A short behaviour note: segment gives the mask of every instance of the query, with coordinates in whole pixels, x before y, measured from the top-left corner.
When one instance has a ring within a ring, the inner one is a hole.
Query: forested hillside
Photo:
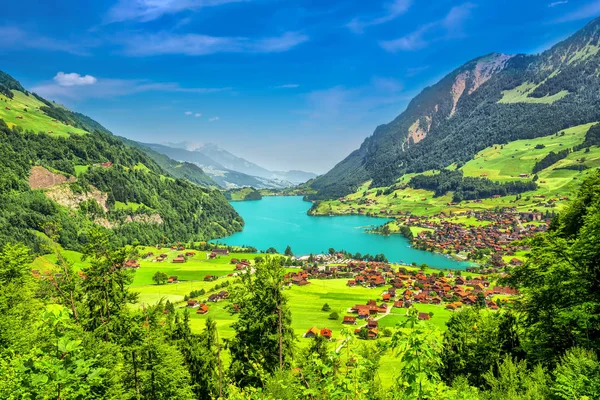
[[[372,180],[374,186],[389,186],[404,174],[444,168],[455,162],[463,163],[468,161],[478,152],[491,145],[507,143],[514,140],[545,136],[566,128],[600,120],[600,89],[598,44],[600,37],[600,20],[596,19],[571,37],[539,55],[515,55],[492,54],[471,61],[452,72],[435,85],[425,89],[411,101],[406,110],[390,123],[378,127],[372,136],[366,139],[362,145],[325,175],[316,179],[311,185],[319,192],[314,198],[331,198],[343,196],[353,191],[365,181]]]
[[[165,169],[143,152],[127,145],[94,120],[81,114],[73,112],[26,91],[16,80],[3,73],[0,77],[0,88],[7,104],[0,117],[0,243],[21,242],[38,254],[48,252],[48,238],[55,240],[65,248],[79,250],[88,242],[88,230],[95,226],[115,233],[112,239],[116,245],[138,243],[154,244],[165,240],[206,240],[225,236],[241,229],[243,221],[218,190],[204,188],[191,182],[212,186],[213,182],[196,166],[178,163],[163,156],[157,158]],[[29,108],[17,109],[16,105],[30,104]],[[54,132],[53,126],[59,126],[61,131]],[[31,127],[42,127],[37,132]]]

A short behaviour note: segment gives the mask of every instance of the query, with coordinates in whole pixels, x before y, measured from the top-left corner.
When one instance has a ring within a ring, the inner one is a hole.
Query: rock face
[[[372,135],[366,138],[362,145],[328,172],[312,181],[310,186],[318,192],[308,197],[313,200],[338,198],[352,192],[369,180],[375,187],[392,185],[403,174],[444,168],[453,163],[467,161],[485,147],[513,140],[549,135],[568,127],[600,121],[600,17],[572,36],[540,54],[526,55],[489,54],[470,61],[451,72],[434,85],[424,88],[393,121],[377,127]]]
[[[32,167],[28,182],[32,189],[40,189],[49,188],[55,185],[64,183],[75,182],[77,178],[73,177],[68,178],[61,174],[54,173],[43,167],[39,166]]]
[[[75,177],[68,178],[60,174],[55,174],[43,167],[37,166],[32,168],[29,180],[29,184],[32,189],[43,189],[45,195],[52,200],[64,207],[74,210],[78,210],[81,203],[93,199],[98,203],[105,213],[109,212],[108,202],[108,194],[102,192],[95,187],[91,187],[88,191],[80,193],[74,193],[69,184],[76,181]],[[157,213],[145,214],[128,215],[117,221],[112,221],[106,218],[97,217],[93,222],[106,228],[113,228],[119,225],[136,222],[146,224],[162,224],[164,219]]]
[[[102,208],[106,212],[109,210],[107,204],[108,195],[99,191],[99,190],[93,187],[91,191],[82,193],[74,193],[68,185],[64,184],[59,184],[48,188],[45,191],[46,196],[58,203],[60,205],[75,210],[79,208],[79,204],[90,199],[94,199]]]

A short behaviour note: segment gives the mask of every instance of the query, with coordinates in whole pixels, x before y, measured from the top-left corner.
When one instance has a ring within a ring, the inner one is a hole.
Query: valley
[[[385,2],[382,13],[347,14],[355,5],[312,10],[320,4],[287,5],[273,12],[250,13],[256,4],[249,1],[175,2],[122,0],[85,31],[86,43],[64,42],[9,27],[0,27],[0,37],[20,43],[11,68],[23,53],[34,58],[18,72],[30,89],[0,70],[0,399],[216,400],[398,400],[588,400],[600,398],[600,17],[565,38],[547,32],[548,21],[526,26],[554,39],[552,48],[535,54],[485,54],[456,67],[455,59],[495,43],[443,52],[455,40],[470,40],[464,18],[485,8],[483,3],[456,5],[406,34],[398,37],[399,25],[368,48],[367,40],[422,4],[409,1]],[[65,6],[43,16],[64,30],[73,29],[70,14],[84,11]],[[194,21],[195,15],[226,5],[240,16],[212,29],[219,13]],[[48,96],[105,116],[110,129]],[[60,71],[46,76],[57,65],[85,65],[89,56],[90,74]],[[561,1],[542,5],[547,14],[574,5]],[[382,115],[396,115],[367,136],[363,126],[379,124]],[[247,33],[274,26],[279,32],[255,37]],[[338,29],[324,40],[315,40],[328,24]],[[577,24],[579,12],[551,22]],[[359,58],[336,54],[337,47],[351,49]],[[61,57],[34,64],[39,57],[61,52]],[[153,80],[131,75],[154,69]],[[296,22],[287,27],[278,23],[291,14]],[[283,54],[300,45],[300,58]],[[425,15],[445,7],[426,4]],[[110,49],[99,37],[110,31]],[[342,12],[345,20],[321,21]],[[10,45],[0,45],[1,52],[15,51]],[[145,37],[145,28],[161,28]]]

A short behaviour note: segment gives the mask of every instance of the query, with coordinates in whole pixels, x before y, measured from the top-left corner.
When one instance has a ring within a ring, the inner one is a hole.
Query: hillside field
[[[537,173],[539,189],[523,193],[521,200],[515,201],[515,195],[484,199],[479,203],[464,201],[457,205],[449,205],[452,201],[452,192],[435,198],[432,191],[407,187],[390,191],[386,194],[377,195],[378,191],[386,191],[387,187],[371,187],[371,181],[366,182],[353,193],[339,199],[320,202],[312,212],[316,215],[358,213],[358,208],[363,208],[365,214],[389,216],[380,212],[384,210],[389,214],[410,212],[416,215],[433,215],[443,212],[459,212],[469,210],[488,210],[500,207],[516,207],[518,211],[530,211],[534,209],[543,212],[548,210],[559,211],[567,203],[559,197],[572,197],[583,180],[600,166],[600,147],[592,146],[588,152],[581,150],[571,153],[564,159]],[[494,181],[505,182],[532,178],[520,178],[519,174],[528,174],[533,177],[533,166],[551,151],[556,152],[581,144],[593,123],[569,128],[551,135],[533,139],[519,140],[502,145],[491,146],[478,153],[473,159],[460,167],[466,177],[484,177]],[[535,195],[542,195],[548,198],[555,197],[554,207],[541,207],[539,199],[534,199]],[[407,174],[398,179],[397,185],[405,184],[416,174]],[[588,168],[582,171],[563,168],[583,165]],[[433,175],[436,171],[425,171],[425,175]],[[447,169],[456,169],[456,165],[452,164]],[[370,200],[371,204],[360,204]]]
[[[65,124],[50,117],[38,108],[45,105],[32,95],[27,95],[23,92],[12,90],[14,95],[13,99],[8,98],[4,95],[0,95],[0,119],[3,119],[9,127],[19,126],[25,130],[30,130],[36,133],[52,131],[52,134],[56,136],[68,136],[70,132],[82,135],[89,133],[84,130],[71,126]]]

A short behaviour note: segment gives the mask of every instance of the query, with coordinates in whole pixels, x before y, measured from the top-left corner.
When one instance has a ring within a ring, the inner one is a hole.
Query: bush
[[[321,311],[322,311],[326,312],[331,310],[330,305],[329,307],[328,303],[325,303],[322,307]]]
[[[338,313],[337,312],[333,312],[329,315],[328,319],[333,320],[339,320],[339,318],[340,318]]]

